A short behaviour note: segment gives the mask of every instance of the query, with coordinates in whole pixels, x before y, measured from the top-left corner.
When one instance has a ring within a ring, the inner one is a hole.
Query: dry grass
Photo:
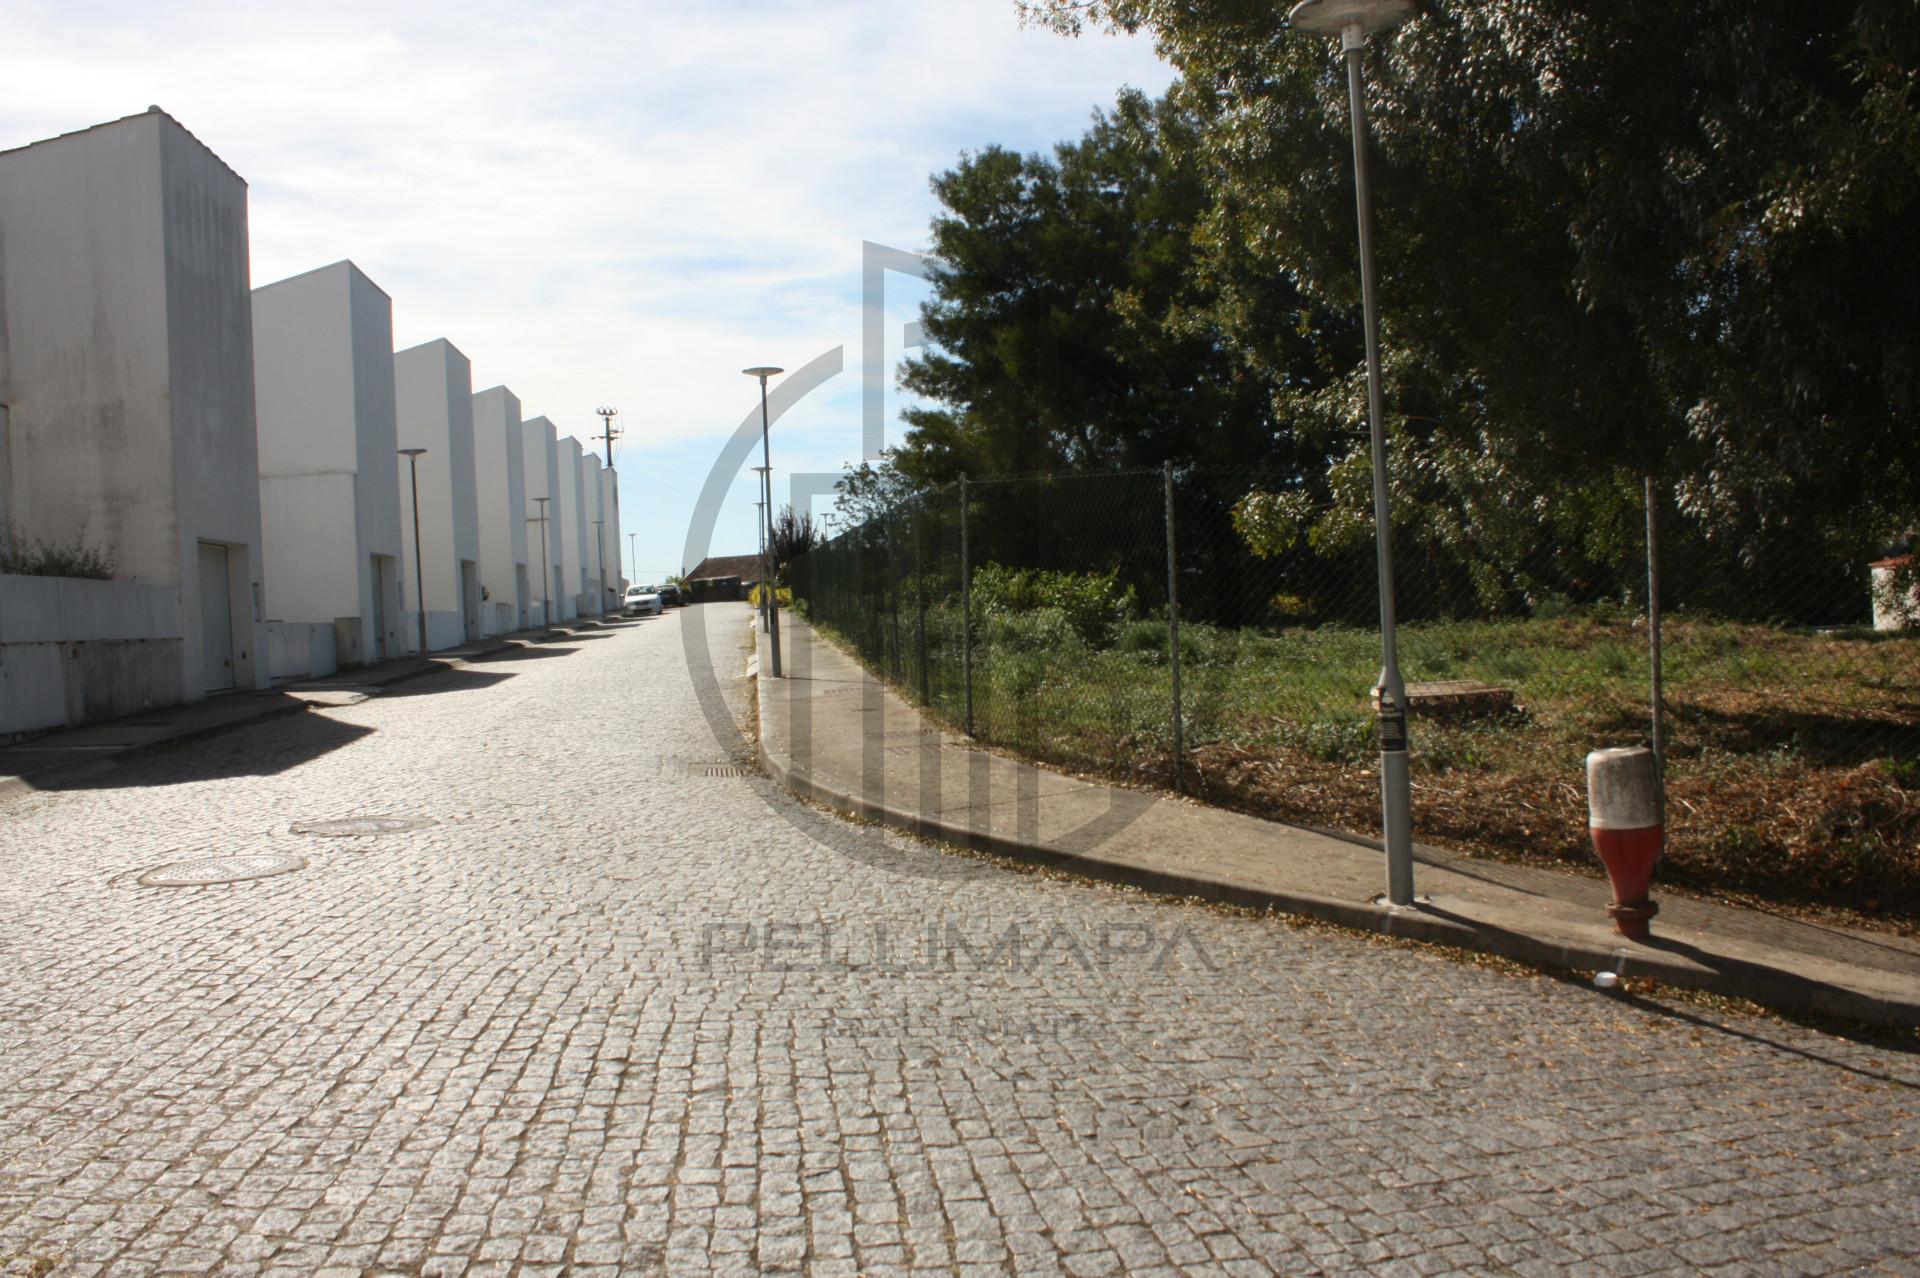
[[[1659,876],[1666,885],[1802,909],[1829,910],[1908,931],[1920,925],[1920,635],[1829,634],[1682,615],[1666,631],[1668,850]],[[1402,631],[1402,660],[1408,679],[1475,679],[1514,691],[1514,711],[1491,719],[1413,722],[1414,803],[1420,839],[1471,855],[1599,871],[1585,828],[1584,753],[1648,740],[1648,689],[1645,624],[1630,617],[1567,617],[1410,625]],[[1334,627],[1265,633],[1192,626],[1182,631],[1189,789],[1204,800],[1302,824],[1378,833],[1379,813],[1373,726],[1364,702],[1380,661],[1375,633]],[[1137,784],[1171,784],[1171,673],[1162,632],[1140,622],[1109,647],[1089,647],[1044,626],[1038,614],[984,626],[973,651],[975,728],[980,740],[1044,761]],[[956,625],[928,623],[954,643],[929,646],[935,713],[957,726],[963,707]],[[914,695],[913,652],[892,650],[876,666]]]

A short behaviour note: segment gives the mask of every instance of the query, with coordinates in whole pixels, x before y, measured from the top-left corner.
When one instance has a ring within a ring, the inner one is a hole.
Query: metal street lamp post
[[[766,536],[762,513],[764,509],[764,500],[759,500],[754,502],[758,548],[764,574],[766,555]],[[766,622],[766,607],[767,591],[761,590],[760,595],[759,611],[761,615],[761,623],[764,629]],[[758,474],[763,468],[753,468]]]
[[[427,452],[425,448],[416,447],[396,450],[409,459],[413,522],[415,537],[416,582],[419,649],[424,656],[428,650],[427,645],[426,613],[424,602],[424,581],[418,505],[417,457]]]
[[[1389,903],[1402,907],[1413,903],[1412,827],[1407,742],[1407,694],[1398,661],[1377,315],[1376,273],[1371,238],[1372,211],[1367,162],[1367,131],[1362,56],[1369,35],[1390,30],[1414,15],[1416,0],[1305,0],[1292,8],[1288,21],[1293,29],[1340,39],[1348,74],[1367,371],[1383,669],[1375,693],[1378,715],[1384,837]]]
[[[612,441],[622,435],[622,431],[615,430],[612,426],[612,419],[618,415],[618,410],[610,407],[600,407],[595,410],[597,416],[603,418],[605,443],[606,465],[611,470],[613,465]]]
[[[637,565],[637,544],[636,546],[637,533],[629,533],[630,545],[630,555],[629,562]]]
[[[763,589],[767,595],[768,627],[773,678],[782,678],[781,649],[780,644],[773,519],[769,433],[770,429],[767,384],[769,377],[784,372],[782,368],[774,366],[756,366],[745,369],[743,374],[759,379],[762,405],[763,439],[763,464],[767,469],[765,484],[765,511],[766,545]]]
[[[758,476],[760,500],[755,502],[756,523],[763,578],[767,573],[767,565],[771,545],[768,533],[768,523],[763,514],[768,508],[770,476],[770,467],[762,466],[750,468]],[[759,608],[763,630],[768,627],[767,607],[768,591],[761,588]]]
[[[540,514],[535,518],[530,518],[527,522],[536,522],[540,525],[541,541],[540,563],[542,583],[543,630],[550,629],[552,624],[550,591],[552,568],[548,559],[546,533],[547,520],[546,505],[552,497],[534,497],[533,501],[539,506]]]

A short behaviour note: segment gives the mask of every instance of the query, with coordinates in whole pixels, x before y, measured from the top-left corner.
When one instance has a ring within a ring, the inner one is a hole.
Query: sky
[[[252,281],[256,286],[350,258],[391,296],[397,349],[444,336],[472,360],[475,390],[504,383],[520,396],[526,417],[543,415],[599,452],[597,407],[615,407],[624,553],[634,547],[629,577],[649,582],[684,569],[688,529],[723,442],[758,405],[757,385],[739,370],[764,363],[794,369],[842,347],[845,370],[806,395],[772,427],[776,504],[785,503],[796,475],[830,475],[862,457],[862,242],[919,252],[937,208],[928,178],[990,143],[1033,152],[1078,135],[1124,85],[1158,93],[1173,77],[1147,40],[1094,33],[1073,40],[1021,25],[1013,0],[921,0],[917,3],[327,3],[0,0],[9,92],[0,97],[0,150],[161,105],[249,182]],[[893,375],[925,285],[892,273],[886,279],[886,441],[898,441]],[[711,547],[715,554],[755,551],[755,476],[743,471],[730,484]]]

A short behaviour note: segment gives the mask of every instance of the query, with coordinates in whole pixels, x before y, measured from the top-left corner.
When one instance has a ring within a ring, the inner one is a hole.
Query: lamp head
[[[397,449],[398,454],[413,458],[425,454],[428,450],[424,448],[416,447]]]
[[[1371,35],[1397,27],[1415,15],[1417,8],[1416,0],[1301,0],[1288,14],[1288,25],[1293,29],[1324,36],[1344,36],[1349,29],[1358,28],[1362,35]]]
[[[745,375],[757,377],[762,379],[785,372],[783,368],[775,366],[755,366],[742,370]]]

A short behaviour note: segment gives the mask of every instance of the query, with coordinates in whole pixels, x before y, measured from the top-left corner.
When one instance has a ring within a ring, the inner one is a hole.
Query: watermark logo
[[[1158,927],[1142,922],[1076,927],[1059,920],[1017,919],[993,927],[947,919],[908,924],[877,920],[861,928],[811,920],[717,921],[706,924],[695,947],[694,965],[704,972],[717,970],[775,972],[911,974],[996,971],[1030,973],[1053,967],[1072,967],[1088,973],[1119,967],[1157,975],[1173,970],[1218,970],[1205,948],[1187,925]]]
[[[941,741],[938,733],[913,730],[888,703],[886,686],[868,672],[857,684],[835,690],[857,696],[865,724],[856,777],[842,767],[831,785],[824,778],[826,755],[813,714],[814,698],[821,694],[804,645],[791,645],[771,695],[783,699],[784,750],[794,776],[815,778],[815,790],[851,797],[865,808],[885,807],[888,771],[914,770],[919,783],[915,808],[923,814],[963,807],[970,820],[996,826],[996,807],[1010,807],[1012,842],[1031,843],[1045,826],[1046,790],[1033,769],[996,767],[984,753],[968,764],[963,796],[941,795]],[[862,317],[862,458],[880,462],[885,446],[885,390],[889,363],[885,295],[888,275],[927,279],[939,269],[936,259],[870,242],[863,244]],[[858,862],[908,877],[947,879],[976,874],[979,867],[961,858],[906,855],[876,830],[829,817],[784,796],[768,794],[767,803],[783,820],[812,839]],[[714,552],[713,539],[722,506],[737,477],[759,457],[763,407],[756,392],[739,424],[720,450],[701,488],[683,547],[682,562],[696,565]],[[717,742],[731,746],[739,733],[713,662],[706,610],[692,607],[684,614],[680,633],[698,701]],[[1108,789],[1105,802],[1069,828],[1049,833],[1048,844],[1074,851],[1097,844],[1138,817],[1153,802],[1149,796]],[[845,347],[835,345],[769,386],[765,413],[772,424],[845,371]],[[815,503],[832,496],[841,473],[789,472],[787,501],[798,512],[812,513]],[[902,349],[924,344],[919,323],[908,323],[899,333]]]

